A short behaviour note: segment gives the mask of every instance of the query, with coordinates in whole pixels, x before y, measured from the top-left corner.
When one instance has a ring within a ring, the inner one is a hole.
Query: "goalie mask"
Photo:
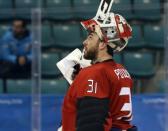
[[[82,26],[88,31],[94,32],[97,33],[97,34],[100,39],[101,40],[108,44],[113,50],[115,52],[119,52],[125,48],[128,42],[129,38],[131,38],[132,34],[132,29],[125,19],[120,15],[119,14],[109,13],[110,14],[105,17],[107,18],[101,19],[101,17],[96,18],[95,16],[93,19],[92,19],[84,21],[81,22]]]

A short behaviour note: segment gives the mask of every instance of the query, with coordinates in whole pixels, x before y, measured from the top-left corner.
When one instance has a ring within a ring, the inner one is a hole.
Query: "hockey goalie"
[[[131,124],[131,121],[133,117],[132,111],[131,90],[133,86],[133,82],[131,77],[127,70],[124,67],[124,66],[114,61],[113,57],[115,53],[119,53],[127,46],[128,42],[132,35],[132,30],[125,18],[118,14],[111,12],[110,11],[113,1],[109,0],[102,0],[99,7],[96,15],[94,18],[80,22],[84,28],[88,33],[87,38],[83,42],[83,50],[82,52],[78,49],[75,50],[66,57],[57,63],[57,66],[70,84],[70,86],[64,98],[62,109],[62,125],[57,131],[137,131],[137,127]]]

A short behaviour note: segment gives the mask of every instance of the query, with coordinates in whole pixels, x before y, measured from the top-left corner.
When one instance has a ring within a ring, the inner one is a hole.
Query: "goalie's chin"
[[[94,60],[95,58],[96,57],[92,54],[88,52],[89,53],[85,52],[87,53],[84,53],[83,58],[87,60]]]
[[[83,56],[83,58],[87,60],[91,60],[91,59],[86,50],[85,49]]]
[[[83,58],[87,60],[91,60],[88,55],[84,53],[84,54]]]
[[[87,49],[83,49],[83,58],[87,60],[91,60],[88,58],[88,54],[86,50]]]

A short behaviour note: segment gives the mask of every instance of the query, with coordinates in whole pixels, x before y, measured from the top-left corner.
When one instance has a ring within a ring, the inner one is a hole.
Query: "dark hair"
[[[13,20],[13,22],[17,21],[21,21],[22,23],[22,27],[26,28],[27,27],[27,23],[26,20],[18,18],[17,18]]]
[[[112,48],[108,45],[107,46],[107,53],[112,56],[113,56],[114,52]]]

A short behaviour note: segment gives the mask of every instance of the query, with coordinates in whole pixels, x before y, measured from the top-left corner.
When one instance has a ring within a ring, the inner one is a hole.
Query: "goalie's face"
[[[100,40],[98,36],[95,32],[91,32],[86,39],[86,41],[85,39],[83,43],[84,47],[84,58],[90,60],[94,61],[95,59],[96,61],[99,49],[99,44]]]

